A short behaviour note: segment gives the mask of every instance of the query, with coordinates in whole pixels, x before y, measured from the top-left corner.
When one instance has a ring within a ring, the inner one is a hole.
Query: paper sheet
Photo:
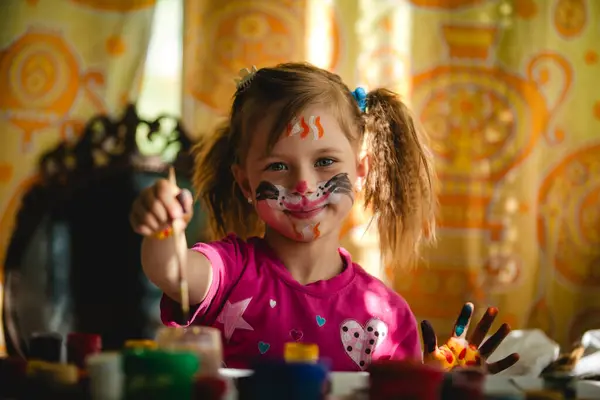
[[[519,363],[497,375],[512,376],[517,376],[538,377],[544,368],[559,357],[560,348],[558,344],[550,339],[540,330],[518,330],[512,331],[509,335],[493,354],[488,361],[494,362],[499,360],[514,352],[519,353],[520,358]],[[600,374],[600,329],[586,332],[582,337],[581,342],[585,349],[584,355],[576,365],[572,373],[579,376],[593,374]]]
[[[537,329],[533,330],[515,330],[510,333],[488,360],[488,362],[495,362],[515,352],[520,355],[520,360],[512,367],[498,374],[506,376],[525,376],[538,377],[544,368],[558,357],[560,349],[558,344],[547,337],[543,331]]]

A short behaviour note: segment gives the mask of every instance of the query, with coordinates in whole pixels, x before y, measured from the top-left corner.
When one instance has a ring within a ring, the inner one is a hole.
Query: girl
[[[225,364],[232,368],[246,368],[257,359],[282,359],[285,342],[295,341],[319,344],[321,356],[330,359],[333,371],[362,371],[375,359],[422,359],[416,320],[405,300],[357,265],[339,244],[339,232],[359,192],[376,216],[383,262],[396,269],[415,263],[422,242],[434,239],[434,171],[424,135],[417,129],[405,105],[391,92],[382,88],[366,94],[361,88],[352,93],[337,75],[307,64],[291,63],[272,68],[252,69],[239,81],[228,122],[199,146],[194,181],[198,195],[207,208],[215,241],[197,244],[187,251],[184,266],[187,271],[192,316],[184,323],[218,327],[223,332]],[[180,298],[175,246],[168,234],[172,221],[189,221],[192,202],[191,194],[162,179],[142,193],[133,208],[131,218],[134,229],[145,237],[142,247],[142,265],[149,279],[165,292],[161,305],[161,318],[166,325],[176,326]],[[436,363],[448,363],[444,348],[438,348],[433,332],[426,323],[425,336],[427,340],[426,359]]]

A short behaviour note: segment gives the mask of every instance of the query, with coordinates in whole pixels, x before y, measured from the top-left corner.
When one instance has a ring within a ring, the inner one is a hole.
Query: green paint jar
[[[199,368],[199,360],[197,355],[190,352],[141,349],[133,349],[123,352],[123,365],[125,376],[125,400],[152,400],[191,399],[193,391],[194,378]]]

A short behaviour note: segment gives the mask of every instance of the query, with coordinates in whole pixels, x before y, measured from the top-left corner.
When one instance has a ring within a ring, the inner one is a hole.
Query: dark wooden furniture
[[[41,179],[23,198],[5,261],[5,286],[3,319],[9,353],[26,355],[28,338],[34,332],[51,331],[67,334],[70,330],[102,334],[105,349],[117,349],[127,338],[151,338],[160,323],[158,306],[161,293],[146,278],[141,270],[140,257],[141,238],[131,230],[128,220],[130,207],[140,191],[161,176],[165,176],[168,165],[162,158],[163,154],[174,146],[182,147],[174,163],[180,185],[189,187],[193,162],[189,153],[192,144],[177,120],[166,116],[150,121],[141,120],[133,106],[129,106],[120,120],[113,120],[103,115],[91,119],[75,143],[62,143],[41,158],[39,168]],[[202,215],[198,209],[187,233],[189,242],[200,239],[203,228]],[[159,148],[155,155],[142,154],[138,145],[139,139],[145,139]]]

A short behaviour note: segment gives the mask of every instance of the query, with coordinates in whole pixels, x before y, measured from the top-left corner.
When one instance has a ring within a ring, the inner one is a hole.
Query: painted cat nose
[[[294,191],[300,194],[305,194],[308,190],[308,185],[306,181],[304,180],[300,180],[302,181],[299,181],[294,189]]]

